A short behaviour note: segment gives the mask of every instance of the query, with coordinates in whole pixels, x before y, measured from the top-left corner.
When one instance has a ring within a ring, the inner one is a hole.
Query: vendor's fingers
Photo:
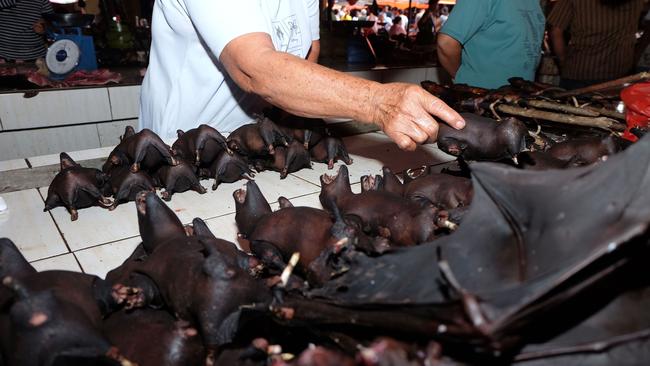
[[[426,142],[429,138],[429,134],[422,128],[421,128],[419,124],[415,122],[409,121],[408,125],[403,127],[400,132],[401,132],[409,136],[415,143],[422,144]]]
[[[427,135],[427,140],[420,142],[421,143],[432,140],[436,141],[437,137],[439,128],[438,123],[431,117],[427,115],[415,119],[415,122],[421,130],[422,129]]]
[[[435,116],[452,127],[457,129],[461,129],[465,126],[465,122],[458,112],[457,112],[441,100],[422,89],[422,104],[426,111],[434,116]]]
[[[417,147],[416,142],[412,140],[409,136],[400,132],[393,132],[389,133],[389,137],[397,144],[400,149],[408,151],[414,151]]]

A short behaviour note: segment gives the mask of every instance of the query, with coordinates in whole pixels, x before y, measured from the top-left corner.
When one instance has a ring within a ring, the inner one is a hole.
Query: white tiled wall
[[[134,86],[112,87],[108,89],[111,107],[112,117],[113,120],[124,119],[129,119],[137,117],[139,113],[140,95],[140,85]]]
[[[113,146],[117,145],[120,141],[120,136],[123,135],[125,127],[128,125],[132,126],[137,129],[138,123],[138,118],[134,119],[131,119],[97,124],[97,128],[99,136],[100,144],[103,147]]]
[[[28,167],[26,162],[25,159],[12,159],[14,160],[10,160],[0,161],[0,172],[18,169],[26,168]]]
[[[4,130],[11,130],[62,125],[65,125],[112,120],[107,88],[85,88],[79,89],[48,91],[39,92],[35,97],[25,98],[22,93],[16,93],[0,94],[0,117]]]
[[[0,160],[5,160],[57,153],[64,151],[72,151],[100,147],[100,142],[95,124],[88,125],[68,126],[55,128],[30,130],[7,132],[0,133]]]

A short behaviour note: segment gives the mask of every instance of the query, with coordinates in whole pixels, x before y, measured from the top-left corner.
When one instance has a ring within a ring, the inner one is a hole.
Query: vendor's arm
[[[566,41],[564,35],[564,30],[556,26],[552,26],[550,30],[550,35],[549,33],[552,48],[558,60],[560,65],[562,65],[566,58],[566,46],[567,48]]]
[[[307,60],[314,63],[318,63],[319,56],[320,52],[320,41],[318,40],[314,40],[316,41],[312,41],[311,47],[309,52],[307,56]]]
[[[566,59],[566,52],[567,44],[564,33],[569,27],[574,15],[574,9],[573,0],[558,1],[549,15],[547,21],[550,27],[550,31],[549,35],[552,47],[561,67]]]
[[[442,67],[454,78],[459,68],[461,63],[462,45],[455,39],[448,35],[440,32],[437,39],[437,49],[438,59]]]
[[[382,84],[341,73],[304,60],[290,54],[276,51],[269,35],[265,33],[250,33],[238,37],[227,44],[220,56],[220,60],[233,80],[245,91],[259,95],[271,103],[293,114],[309,117],[334,117],[351,118],[364,123],[375,123],[403,149],[415,149],[417,143],[422,143],[437,137],[438,127],[432,115],[457,128],[461,128],[465,125],[460,115],[444,103],[416,85],[401,83]]]

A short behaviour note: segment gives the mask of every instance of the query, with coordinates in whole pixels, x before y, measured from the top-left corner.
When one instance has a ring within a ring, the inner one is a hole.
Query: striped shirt
[[[46,50],[44,39],[42,35],[36,33],[33,29],[34,24],[37,23],[44,13],[49,13],[53,12],[52,7],[48,0],[0,0],[0,58],[12,60],[30,60],[45,56]]]
[[[581,80],[607,80],[621,77],[632,71],[634,60],[635,34],[643,7],[647,0],[632,0],[622,5],[614,6],[603,5],[600,0],[558,0],[547,20],[549,24],[569,32],[570,38],[566,53],[566,59],[562,69],[562,77],[566,79]]]

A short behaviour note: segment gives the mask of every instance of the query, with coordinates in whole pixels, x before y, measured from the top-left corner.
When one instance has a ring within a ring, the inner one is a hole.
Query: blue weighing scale
[[[47,14],[44,18],[50,22],[51,28],[49,35],[54,41],[48,48],[45,59],[46,66],[50,72],[50,79],[57,80],[62,80],[71,73],[78,70],[92,71],[97,69],[97,62],[94,45],[93,36],[83,35],[82,28],[91,24],[95,16],[82,14]]]

